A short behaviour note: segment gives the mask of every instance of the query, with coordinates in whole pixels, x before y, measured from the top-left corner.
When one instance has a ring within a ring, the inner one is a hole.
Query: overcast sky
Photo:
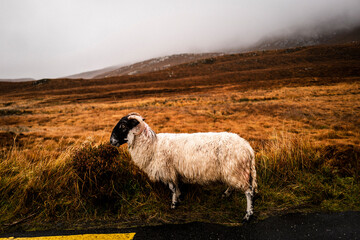
[[[253,43],[266,35],[300,26],[310,26],[336,18],[343,18],[346,25],[360,21],[360,0],[188,0],[129,0],[125,1],[119,0],[0,0],[0,78],[15,78],[30,77],[38,79],[47,77],[54,78],[114,65],[125,64],[160,56],[178,53],[193,52],[208,52],[231,47],[240,47]]]

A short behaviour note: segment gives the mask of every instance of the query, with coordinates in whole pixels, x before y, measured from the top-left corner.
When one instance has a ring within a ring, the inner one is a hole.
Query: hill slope
[[[113,71],[114,70],[120,68],[117,66],[111,66],[113,67],[108,67],[101,69],[90,71],[85,72],[72,75],[68,76],[64,77],[66,78],[73,79],[81,79],[79,78],[86,79],[90,79],[96,77],[98,75]]]
[[[354,41],[360,41],[360,26],[348,28],[340,28],[334,29],[329,26],[327,30],[322,26],[317,26],[312,29],[298,29],[286,34],[276,35],[270,37],[266,37],[260,40],[252,46],[241,49],[228,50],[225,52],[243,52],[267,50],[281,49],[328,44],[343,44]],[[133,75],[156,71],[162,70],[174,66],[185,63],[191,62],[202,59],[219,56],[219,53],[207,53],[205,54],[179,54],[155,58],[121,67],[111,67],[93,71],[77,74],[67,77],[68,78],[82,78],[86,79],[95,78],[99,79],[102,78],[113,77],[127,75]]]
[[[266,37],[260,40],[253,46],[246,48],[246,51],[267,50],[278,49],[282,49],[306,46],[310,46],[326,44],[343,44],[348,43],[354,41],[360,41],[360,26],[352,28],[342,28],[335,30],[324,30],[320,29],[312,30],[299,30],[295,32],[291,32],[286,34],[277,35],[270,37]]]
[[[181,64],[190,62],[205,58],[214,57],[220,55],[219,53],[205,53],[203,54],[178,54],[154,58],[129,65],[118,67],[120,66],[115,66],[101,69],[82,73],[77,74],[65,77],[73,79],[77,78],[90,79],[94,78],[95,79],[105,78],[112,77],[128,75],[134,75],[157,71]]]
[[[355,43],[341,45],[305,47],[282,50],[278,50],[233,54],[200,60],[193,62],[179,65],[154,72],[139,74],[133,76],[129,75],[99,79],[84,80],[76,79],[54,79],[46,82],[6,83],[0,83],[0,92],[3,96],[26,95],[36,96],[53,95],[52,99],[61,98],[65,95],[74,101],[90,99],[110,99],[114,97],[118,99],[141,98],[145,96],[156,96],[207,91],[218,89],[230,88],[242,90],[253,88],[271,89],[276,87],[304,85],[318,85],[359,80],[360,64],[360,43]]]

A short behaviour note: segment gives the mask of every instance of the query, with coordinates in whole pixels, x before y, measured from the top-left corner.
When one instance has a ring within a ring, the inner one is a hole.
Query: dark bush
[[[5,110],[0,110],[0,116],[18,115],[31,114],[33,113],[30,111],[23,110],[13,109],[3,109]]]
[[[103,198],[111,198],[113,194],[113,190],[112,186],[117,177],[120,166],[119,158],[119,152],[116,148],[109,145],[99,145],[98,147],[94,147],[89,144],[76,151],[73,157],[73,166],[77,174],[81,180],[80,189],[82,195],[84,195],[87,197],[97,198],[103,200]]]
[[[201,60],[201,63],[206,64],[212,64],[217,60],[214,58],[209,58]]]
[[[324,157],[327,159],[330,166],[337,171],[338,175],[342,177],[349,177],[354,176],[356,180],[358,180],[360,171],[360,166],[359,162],[360,154],[360,148],[356,146],[352,145],[343,145],[337,144],[339,145],[328,145],[325,149],[325,153]]]
[[[44,84],[50,81],[50,79],[41,79],[36,81],[35,81],[32,83],[34,86]]]
[[[76,151],[72,159],[72,165],[80,180],[80,184],[79,184],[81,196],[91,201],[96,205],[104,205],[112,204],[122,199],[129,199],[137,191],[146,186],[147,180],[130,161],[130,157],[127,151],[111,146],[103,144],[94,147],[89,144],[84,146]]]

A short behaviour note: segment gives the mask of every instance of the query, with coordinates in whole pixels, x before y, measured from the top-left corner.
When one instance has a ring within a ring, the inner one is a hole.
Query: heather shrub
[[[136,191],[143,190],[142,188],[146,187],[147,180],[131,162],[128,152],[121,148],[119,149],[110,145],[102,144],[98,146],[93,146],[88,143],[74,153],[72,160],[72,164],[75,171],[79,178],[79,189],[81,196],[91,201],[96,205],[101,205],[105,206],[111,204],[114,208],[114,203],[118,202],[121,200],[128,199],[132,197]]]

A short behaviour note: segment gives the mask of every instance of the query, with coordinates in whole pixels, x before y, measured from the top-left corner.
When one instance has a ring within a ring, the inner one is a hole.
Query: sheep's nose
[[[112,136],[111,136],[110,140],[110,144],[117,147],[120,145],[118,141]]]

